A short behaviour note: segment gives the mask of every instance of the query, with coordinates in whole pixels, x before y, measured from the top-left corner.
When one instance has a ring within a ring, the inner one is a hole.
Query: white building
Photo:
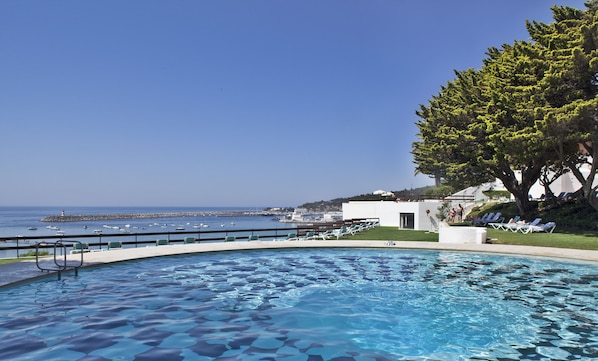
[[[446,200],[451,202],[451,206],[460,201],[466,203],[472,202],[471,205],[478,203],[487,201],[488,197],[482,193],[488,190],[506,190],[502,182],[497,178],[494,182],[485,183],[477,186],[470,187],[455,193],[453,195],[446,197]],[[572,193],[580,189],[582,186],[572,172],[568,172],[556,179],[550,186],[552,192],[556,197],[563,193]],[[545,189],[538,179],[532,186],[529,191],[530,198],[537,199],[541,199],[545,194]],[[587,178],[590,171],[590,167],[585,165],[580,168],[581,173]],[[515,171],[516,178],[521,182],[521,171]],[[504,199],[501,201],[514,201],[513,195],[508,199]],[[594,181],[594,186],[598,185],[598,176]]]
[[[423,230],[436,231],[438,228],[438,222],[436,215],[439,209],[442,205],[442,201],[438,200],[425,200],[427,201],[413,202],[379,201],[352,201],[342,204],[343,219],[357,219],[362,218],[379,219],[381,226],[388,226],[397,227],[401,229]]]
[[[549,186],[554,195],[557,196],[562,193],[572,193],[580,189],[582,185],[572,172],[568,172],[561,176]],[[545,190],[538,180],[530,189],[530,194],[532,198],[538,199],[545,195]],[[589,176],[591,169],[590,165],[582,165],[579,169],[586,180]],[[595,178],[593,184],[594,188],[598,183],[598,178]],[[520,180],[520,171],[517,174]]]

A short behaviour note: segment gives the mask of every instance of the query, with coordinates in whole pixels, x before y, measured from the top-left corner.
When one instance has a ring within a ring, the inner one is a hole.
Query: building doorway
[[[400,213],[400,228],[403,229],[414,229],[414,213]]]

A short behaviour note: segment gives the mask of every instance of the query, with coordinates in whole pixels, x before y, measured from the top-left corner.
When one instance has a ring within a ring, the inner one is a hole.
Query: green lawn
[[[569,233],[561,233],[556,231],[551,234],[543,233],[535,233],[523,234],[519,232],[515,233],[510,231],[497,230],[488,228],[488,238],[490,238],[492,243],[499,244],[525,245],[532,246],[539,246],[563,248],[583,249],[588,250],[598,250],[598,236],[595,234]]]
[[[27,260],[36,259],[33,257],[21,257],[19,258],[14,258],[0,259],[0,264],[4,264],[17,262]]]
[[[579,234],[555,232],[551,234],[543,233],[537,233],[523,234],[519,232],[515,233],[510,231],[505,231],[488,228],[487,236],[495,244],[503,244],[537,246],[580,249],[593,250],[598,250],[598,235],[590,233],[585,234],[579,233]],[[438,234],[425,231],[400,230],[395,227],[375,227],[377,228],[362,232],[353,236],[349,236],[342,238],[349,240],[382,240],[426,242],[438,242]]]
[[[358,233],[352,236],[346,236],[341,239],[354,240],[382,240],[405,241],[434,242],[438,242],[438,234],[425,231],[404,230],[400,230],[396,227],[376,227],[372,229]]]

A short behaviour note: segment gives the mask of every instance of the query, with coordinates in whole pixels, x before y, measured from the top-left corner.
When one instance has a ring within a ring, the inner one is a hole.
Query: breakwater
[[[182,217],[216,216],[271,216],[276,214],[270,211],[253,211],[220,211],[198,212],[179,212],[157,213],[146,213],[124,214],[108,214],[86,215],[68,215],[46,216],[39,221],[44,222],[50,222],[54,223],[61,222],[69,222],[92,221],[104,220],[127,219],[142,219],[159,218]]]

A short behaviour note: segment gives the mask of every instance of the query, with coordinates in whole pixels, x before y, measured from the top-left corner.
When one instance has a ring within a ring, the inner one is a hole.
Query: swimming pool
[[[391,249],[293,249],[226,252],[149,259],[81,270],[78,277],[52,278],[0,290],[0,359],[25,360],[298,360],[372,361],[397,360],[589,360],[598,356],[598,266],[593,264],[485,254]]]

